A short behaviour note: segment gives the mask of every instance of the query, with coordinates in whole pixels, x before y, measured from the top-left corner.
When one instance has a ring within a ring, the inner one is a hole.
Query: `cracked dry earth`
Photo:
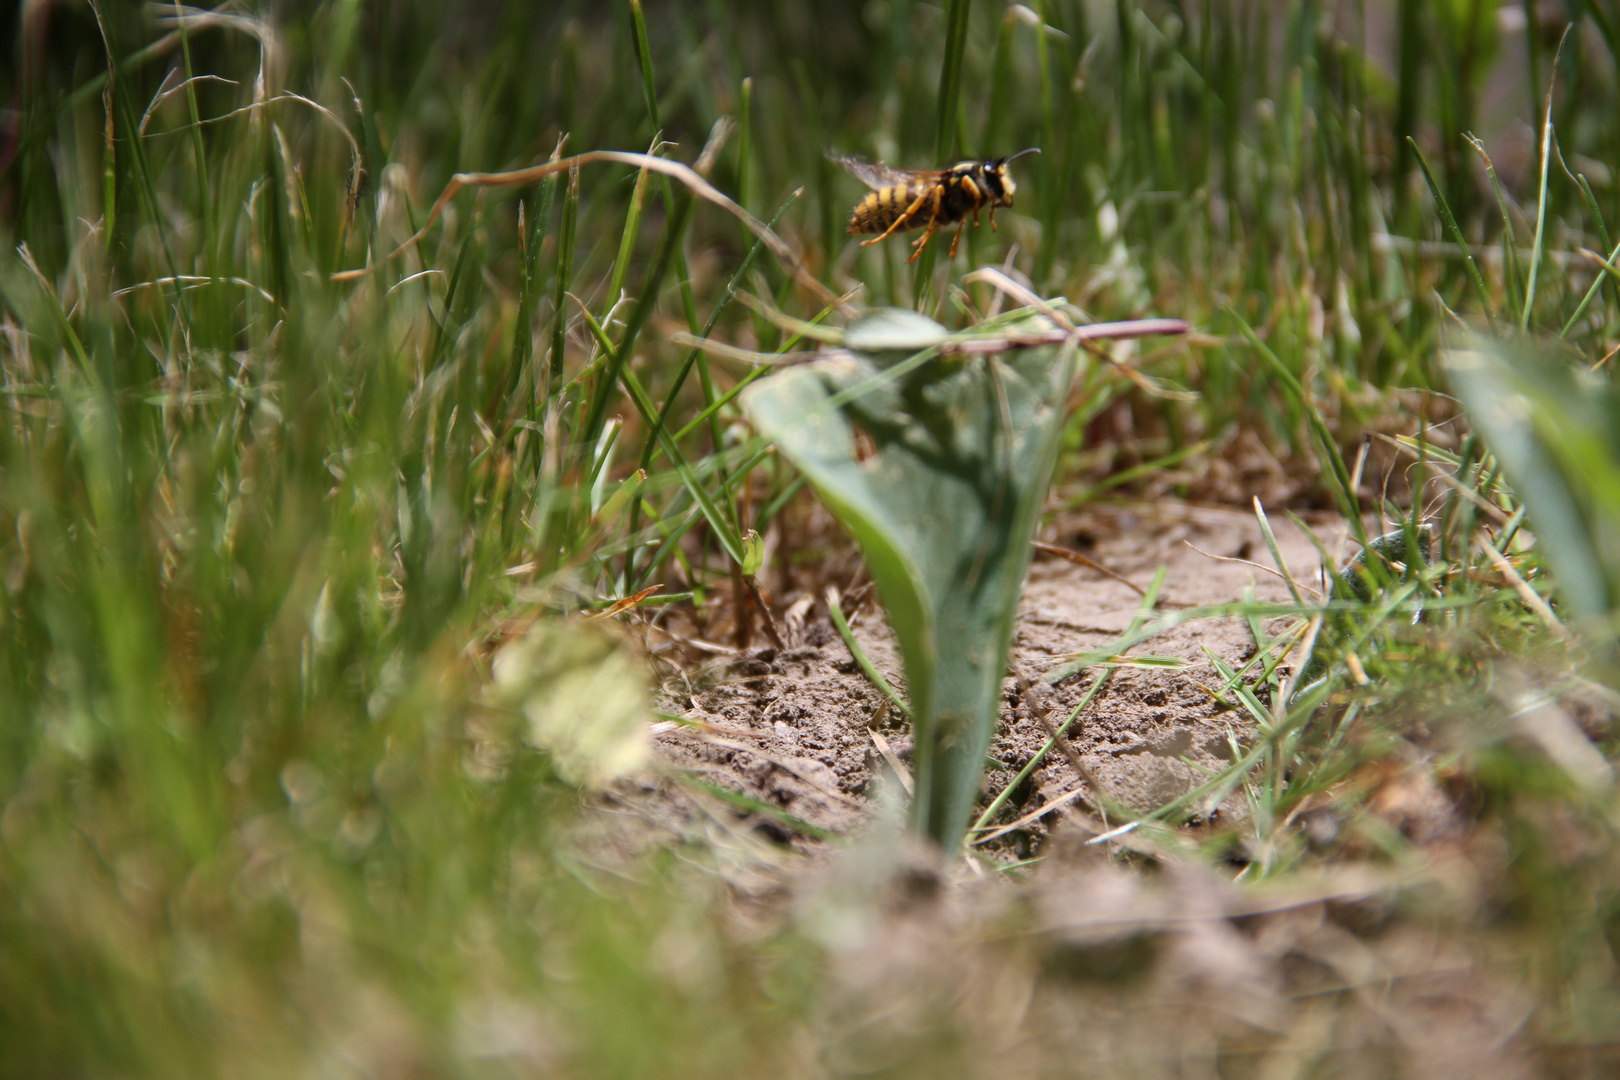
[[[710,785],[749,796],[828,832],[847,833],[861,822],[878,787],[906,770],[911,748],[909,724],[865,677],[828,619],[822,600],[791,595],[775,598],[790,613],[783,625],[784,647],[726,654],[713,647],[703,677],[665,682],[662,707],[702,726],[689,728],[668,721],[655,729],[659,756]],[[1195,787],[1248,739],[1253,723],[1243,712],[1223,708],[1206,689],[1222,683],[1205,650],[1236,668],[1253,656],[1257,645],[1242,618],[1192,620],[1135,647],[1132,654],[1179,658],[1183,667],[1119,667],[1069,730],[1070,743],[1091,776],[1115,802],[1149,811]],[[1165,566],[1159,611],[1244,600],[1287,602],[1285,582],[1245,560],[1270,566],[1270,555],[1252,513],[1161,502],[1124,507],[1093,507],[1058,519],[1040,539],[1079,552],[1141,589]],[[1140,609],[1141,598],[1131,587],[1096,570],[1038,553],[1025,580],[1012,656],[1013,671],[1031,683],[1078,653],[1107,647],[1121,638]],[[1096,811],[1092,794],[1066,757],[1053,752],[1006,800],[994,823],[1018,824],[983,847],[1005,860],[1034,855],[1067,813]],[[1044,706],[1049,723],[1062,723],[1106,669],[1093,667],[1039,697],[1021,692],[1016,676],[1009,676],[981,806],[998,795],[1047,740],[1038,712]],[[904,695],[903,666],[875,599],[869,593],[851,617],[855,636],[876,668]],[[1291,523],[1275,522],[1280,552],[1298,581],[1317,579],[1320,555],[1308,537]],[[804,846],[813,843],[781,822],[756,813],[748,823],[772,838]],[[1342,545],[1343,528],[1326,515],[1311,525],[1331,553]],[[678,813],[699,814],[689,791],[661,784]],[[1264,629],[1274,634],[1287,620],[1272,620]]]

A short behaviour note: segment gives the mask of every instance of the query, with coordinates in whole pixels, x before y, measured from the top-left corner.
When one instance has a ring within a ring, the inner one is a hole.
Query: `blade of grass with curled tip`
[[[1520,280],[1522,270],[1520,266],[1513,222],[1496,170],[1483,141],[1470,134],[1465,137],[1484,163],[1486,171],[1503,223],[1503,236],[1502,241],[1505,273],[1506,303],[1510,309],[1522,305],[1522,296]]]

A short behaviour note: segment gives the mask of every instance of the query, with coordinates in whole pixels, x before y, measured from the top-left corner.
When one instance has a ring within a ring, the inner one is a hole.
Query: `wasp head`
[[[1040,153],[1040,148],[1029,148],[1007,157],[993,160],[985,173],[997,206],[1012,207],[1016,184],[1008,169],[1008,165],[1019,158],[1031,154]]]

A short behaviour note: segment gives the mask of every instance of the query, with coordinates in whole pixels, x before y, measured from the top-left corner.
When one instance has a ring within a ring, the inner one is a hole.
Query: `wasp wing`
[[[909,170],[897,169],[880,162],[874,162],[855,156],[845,156],[827,152],[827,158],[840,166],[873,190],[908,184],[930,184],[937,178],[937,170]]]

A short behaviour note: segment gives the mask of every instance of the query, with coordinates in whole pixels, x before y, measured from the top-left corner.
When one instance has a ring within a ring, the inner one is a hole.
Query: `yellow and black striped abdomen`
[[[909,219],[898,226],[899,231],[926,225],[933,218],[939,185],[905,183],[881,188],[870,193],[854,208],[846,231],[850,234],[881,234],[888,230],[921,198],[921,203],[912,213]]]

